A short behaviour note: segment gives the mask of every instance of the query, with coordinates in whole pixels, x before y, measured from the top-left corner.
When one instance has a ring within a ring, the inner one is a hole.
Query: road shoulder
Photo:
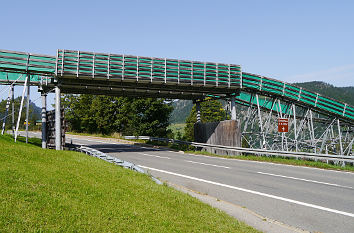
[[[264,217],[248,209],[226,201],[220,200],[214,197],[204,194],[198,192],[187,188],[186,187],[167,182],[168,185],[178,190],[188,194],[213,207],[221,210],[240,221],[241,221],[263,232],[276,233],[302,233],[309,232],[304,230],[290,226],[275,220]]]

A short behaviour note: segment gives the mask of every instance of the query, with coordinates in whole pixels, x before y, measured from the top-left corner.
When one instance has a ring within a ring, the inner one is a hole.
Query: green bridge
[[[332,137],[338,137],[341,142],[345,136],[341,137],[342,132],[349,132],[349,140],[347,144],[348,154],[352,153],[352,128],[354,124],[354,107],[342,102],[285,82],[259,75],[244,72],[240,65],[172,59],[88,52],[69,50],[58,50],[55,56],[0,50],[0,84],[11,85],[15,84],[40,86],[43,92],[47,92],[56,87],[60,88],[61,93],[83,94],[83,93],[122,96],[143,97],[157,97],[175,99],[189,99],[197,102],[205,100],[207,97],[231,100],[232,109],[236,103],[249,108],[248,118],[253,116],[259,120],[256,127],[259,132],[256,141],[260,138],[259,147],[266,147],[267,135],[271,134],[268,128],[272,116],[277,115],[279,119],[285,117],[294,119],[290,126],[294,128],[294,133],[289,138],[289,142],[296,150],[301,137],[300,127],[308,127],[311,131],[308,136],[302,138],[303,142],[310,146],[316,153],[317,150],[324,151],[331,131],[336,124],[338,131],[338,136],[332,133]],[[313,121],[325,123],[327,131],[319,133],[316,139]],[[244,136],[249,132],[249,119],[245,119],[247,123],[244,127]],[[345,152],[345,146],[341,144],[340,154]],[[282,139],[282,150],[285,142]],[[347,128],[340,131],[342,126]],[[295,113],[302,109],[300,114]],[[251,136],[246,136],[249,141]],[[296,123],[297,119],[302,121]]]

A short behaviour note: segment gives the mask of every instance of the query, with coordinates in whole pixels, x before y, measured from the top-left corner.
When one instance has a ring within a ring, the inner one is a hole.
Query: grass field
[[[15,144],[10,136],[0,136],[0,232],[142,232],[256,232],[254,229],[240,222],[220,211],[209,206],[186,194],[177,191],[165,185],[157,185],[148,176],[125,169],[81,153],[66,151],[45,150],[38,147],[39,140],[31,140],[32,145],[19,142]]]
[[[179,135],[177,134],[179,133],[182,137],[184,134],[184,129],[186,125],[185,123],[182,123],[178,124],[173,124],[169,125],[168,129],[171,129],[175,136]]]

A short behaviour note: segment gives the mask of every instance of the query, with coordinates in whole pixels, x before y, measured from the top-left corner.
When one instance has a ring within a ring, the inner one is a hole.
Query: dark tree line
[[[70,131],[93,133],[109,134],[117,132],[126,135],[143,135],[150,136],[167,137],[169,132],[167,128],[169,124],[169,118],[173,108],[164,99],[148,98],[133,98],[123,97],[101,96],[88,95],[65,95],[62,99],[62,103],[65,110],[65,117]]]
[[[202,123],[213,122],[222,121],[228,119],[229,117],[223,107],[220,101],[216,100],[208,100],[206,101],[205,101],[200,104],[201,110],[201,121]],[[194,141],[194,125],[197,121],[196,116],[196,105],[194,104],[190,113],[186,120],[186,125],[184,131],[185,132],[184,139],[188,141]]]
[[[30,102],[29,109],[29,124],[30,122],[29,128],[32,129],[35,127],[36,121],[41,119],[41,114],[40,116],[41,109],[38,107],[32,102]],[[6,107],[7,99],[5,99],[0,102],[0,124],[2,127],[4,117],[6,116]],[[15,119],[15,125],[16,125],[18,118],[19,110],[22,96],[20,96],[14,99],[15,107],[15,113],[14,111]],[[22,129],[25,127],[24,125],[26,117],[26,100],[25,98],[20,121],[20,129]],[[11,102],[10,104],[8,114],[6,118],[6,129],[11,129],[12,109]]]

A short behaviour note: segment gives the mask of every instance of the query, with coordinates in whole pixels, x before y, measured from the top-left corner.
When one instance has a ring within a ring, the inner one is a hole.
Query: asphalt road
[[[297,228],[313,232],[338,232],[349,233],[354,232],[354,173],[327,170],[312,168],[275,164],[263,162],[238,160],[187,154],[160,149],[145,147],[140,147],[104,140],[66,135],[67,140],[94,148],[123,160],[132,162],[149,171],[154,176],[166,181],[189,188],[200,193],[204,193],[222,200],[242,206],[259,214]]]

